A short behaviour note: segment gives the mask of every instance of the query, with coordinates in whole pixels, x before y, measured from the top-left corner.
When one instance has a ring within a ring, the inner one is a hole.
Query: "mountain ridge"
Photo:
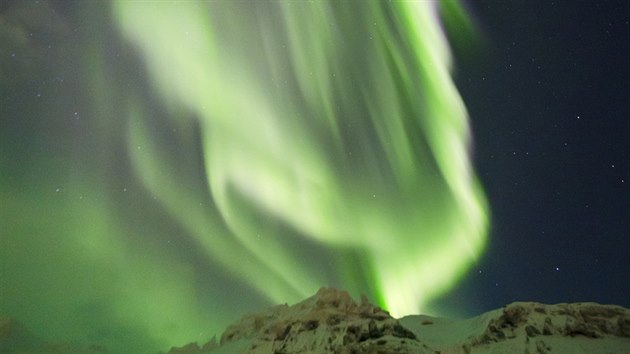
[[[293,305],[284,304],[246,315],[226,328],[217,341],[217,336],[201,345],[195,342],[178,347],[172,347],[165,354],[225,354],[232,353],[255,354],[324,353],[347,354],[357,353],[392,354],[402,353],[419,354],[520,354],[623,354],[630,353],[630,309],[615,305],[603,305],[591,302],[575,303],[545,304],[534,302],[515,302],[468,319],[453,319],[421,315],[411,315],[396,319],[386,311],[370,303],[364,295],[357,303],[346,291],[322,287],[315,295]],[[111,353],[101,346],[79,346],[62,341],[53,343],[42,341],[16,319],[0,316],[0,352],[10,354],[57,353]]]
[[[483,353],[568,354],[591,353],[621,354],[630,352],[630,310],[616,305],[603,305],[595,303],[563,303],[550,305],[534,302],[516,302],[468,319],[448,319],[423,315],[413,315],[395,319],[382,309],[369,303],[364,296],[358,304],[347,292],[330,288],[321,288],[315,295],[292,306],[286,304],[272,307],[260,312],[247,315],[226,328],[219,342],[209,342],[200,348],[195,342],[180,348],[173,347],[167,354],[231,353],[235,350],[242,353],[416,353],[449,353],[458,354]]]

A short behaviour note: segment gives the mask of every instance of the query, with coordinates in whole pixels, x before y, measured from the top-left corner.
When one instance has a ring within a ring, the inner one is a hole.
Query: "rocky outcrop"
[[[483,335],[478,338],[477,342],[485,344],[495,342],[520,336],[530,338],[554,335],[568,337],[581,336],[591,338],[601,338],[609,336],[630,338],[630,312],[623,307],[608,305],[601,305],[593,303],[585,303],[546,305],[538,303],[527,303],[517,302],[504,307],[502,313],[499,317],[490,320]]]
[[[68,342],[46,342],[33,335],[26,327],[16,320],[10,317],[0,317],[0,353],[7,354],[39,354],[43,353],[50,354],[87,354],[108,353],[106,348],[97,345],[81,346]]]
[[[202,354],[211,353],[213,349],[214,349],[218,346],[215,337],[212,340],[200,347],[196,342],[186,345],[182,347],[174,347],[169,350],[167,354]]]
[[[246,353],[303,353],[307,352],[328,353],[435,353],[416,338],[415,334],[404,327],[384,310],[370,304],[365,297],[357,304],[347,292],[329,288],[321,288],[316,295],[293,306],[283,305],[274,307],[260,313],[246,316],[237,323],[227,328],[220,339],[220,347],[235,341],[244,340],[251,341]]]
[[[400,320],[403,324],[409,326],[420,339],[433,348],[445,352],[457,354],[482,353],[546,354],[559,353],[575,354],[598,353],[619,354],[630,353],[630,338],[628,331],[630,320],[630,310],[619,306],[590,303],[583,303],[548,305],[532,302],[516,302],[498,310],[491,311],[470,319],[461,320],[429,319],[425,316],[410,316]],[[455,334],[449,338],[442,334],[452,330]],[[433,340],[440,337],[441,341]]]
[[[42,341],[36,337],[23,325],[18,321],[10,317],[0,317],[0,353],[17,352],[17,351],[26,352],[34,350],[42,345]]]

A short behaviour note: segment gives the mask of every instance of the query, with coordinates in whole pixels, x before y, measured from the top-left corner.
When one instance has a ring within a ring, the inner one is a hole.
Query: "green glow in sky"
[[[185,108],[198,120],[210,200],[201,200],[177,182],[180,171],[170,170],[158,151],[162,148],[146,134],[152,119],[135,108],[130,113],[129,147],[137,172],[147,187],[181,223],[204,251],[273,302],[296,301],[331,280],[329,275],[303,262],[288,245],[287,238],[307,238],[331,248],[342,247],[356,250],[364,269],[345,270],[350,277],[367,277],[374,285],[374,293],[396,317],[419,311],[430,300],[452,286],[484,248],[487,223],[485,200],[470,166],[468,146],[470,137],[466,111],[450,76],[451,57],[435,4],[429,1],[365,2],[361,7],[352,2],[294,1],[260,2],[255,6],[226,2],[197,3],[193,2],[157,3],[119,1],[115,3],[115,16],[125,37],[139,48],[154,86],[167,104]],[[215,204],[216,213],[205,213],[195,206],[197,202]],[[173,117],[172,127],[192,125],[190,118]],[[134,146],[157,144],[149,149],[136,150]]]
[[[0,313],[11,314],[45,336],[105,344],[114,352],[153,352],[193,341],[204,342],[247,311],[278,303],[292,303],[314,294],[322,285],[347,289],[355,296],[364,293],[397,316],[429,310],[431,301],[452,288],[480,256],[487,240],[488,214],[485,197],[470,164],[470,131],[466,110],[451,77],[452,56],[442,26],[468,20],[457,2],[411,1],[118,1],[77,3],[84,33],[60,46],[59,64],[45,52],[42,71],[76,84],[50,88],[36,101],[28,100],[5,113],[13,119],[0,122],[0,183],[0,272]],[[0,83],[3,94],[32,93],[25,80],[9,75],[14,84]],[[73,34],[63,23],[54,27],[62,39]]]

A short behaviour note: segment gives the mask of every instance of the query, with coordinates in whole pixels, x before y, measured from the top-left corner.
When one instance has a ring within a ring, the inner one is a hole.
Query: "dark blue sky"
[[[439,304],[471,313],[471,308],[462,309],[462,299],[476,304],[472,313],[498,307],[513,301],[563,302],[590,301],[630,306],[630,199],[630,43],[630,1],[503,1],[478,1],[469,3],[485,42],[471,60],[469,52],[456,51],[458,73],[457,82],[469,110],[474,131],[476,168],[488,195],[492,211],[492,231],[488,251],[464,282]]]

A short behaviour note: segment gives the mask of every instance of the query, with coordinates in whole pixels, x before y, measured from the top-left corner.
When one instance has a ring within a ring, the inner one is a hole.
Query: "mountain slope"
[[[368,303],[364,297],[358,304],[346,292],[328,288],[321,288],[316,295],[292,306],[284,305],[273,307],[259,313],[248,315],[226,329],[219,343],[211,342],[202,347],[194,343],[182,348],[172,348],[169,354],[182,353],[358,353],[438,353],[467,354],[471,353],[516,354],[578,354],[582,353],[623,354],[630,353],[630,310],[617,306],[586,303],[547,305],[533,302],[517,302],[470,319],[447,319],[421,315],[407,316],[399,320],[393,318],[385,311]]]

